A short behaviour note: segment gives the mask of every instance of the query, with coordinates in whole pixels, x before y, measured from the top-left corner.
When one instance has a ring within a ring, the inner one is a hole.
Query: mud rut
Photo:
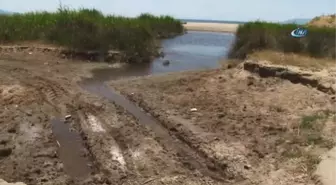
[[[155,133],[155,139],[163,146],[165,150],[178,156],[180,162],[190,170],[197,170],[205,176],[207,176],[217,181],[226,182],[228,179],[223,168],[200,153],[196,150],[191,147],[188,143],[181,140],[179,136],[173,134],[150,115],[145,112],[140,108],[130,101],[121,95],[116,93],[114,90],[108,87],[102,82],[93,81],[87,80],[80,84],[82,88],[90,92],[98,95],[107,99],[118,106],[122,107],[124,109],[134,117],[140,125],[143,125]],[[123,144],[116,139],[119,145],[122,146]]]
[[[151,116],[138,107],[133,103],[122,96],[114,92],[114,90],[109,88],[102,82],[93,82],[89,80],[84,81],[79,84],[84,90],[107,99],[112,103],[122,108],[136,119],[139,124],[144,126],[151,131],[155,133],[155,140],[160,144],[161,144],[165,151],[176,156],[178,160],[187,169],[200,172],[204,176],[209,177],[216,181],[224,183],[229,181],[229,179],[226,175],[223,167],[219,166],[213,161],[212,161],[190,146],[177,135],[172,134],[175,133],[164,127]],[[24,86],[35,89],[38,93],[34,96],[39,96],[42,100],[54,108],[53,115],[57,118],[50,121],[51,126],[61,128],[56,125],[61,123],[61,118],[68,107],[75,106],[70,104],[80,104],[80,102],[76,102],[76,98],[70,102],[71,98],[74,98],[69,91],[58,82],[41,76],[37,76],[33,74],[26,69],[15,67],[1,66],[2,70],[7,70],[4,73],[10,74],[11,78],[15,79]],[[64,149],[63,156],[70,155],[71,163],[82,163],[86,161],[92,165],[91,169],[85,169],[84,165],[73,164],[78,167],[72,170],[82,169],[80,174],[71,174],[71,168],[67,173],[75,179],[79,176],[85,176],[92,172],[90,171],[101,168],[95,163],[93,154],[87,154],[84,158],[79,155],[81,154],[71,154],[71,151],[66,151],[77,147],[78,141],[76,141],[72,144],[61,138],[65,136],[58,136],[53,127],[54,136],[61,144],[62,146],[69,147]],[[111,136],[115,139],[118,145],[123,149],[123,139],[119,136],[123,137],[118,133],[110,132]],[[69,163],[69,159],[63,158],[61,151],[60,158],[63,163]],[[90,153],[89,149],[85,146],[86,153]],[[74,112],[73,116],[74,117],[80,117],[74,114],[82,114]],[[71,138],[79,140],[77,136]],[[73,159],[77,156],[80,159]],[[64,102],[69,102],[65,104]]]

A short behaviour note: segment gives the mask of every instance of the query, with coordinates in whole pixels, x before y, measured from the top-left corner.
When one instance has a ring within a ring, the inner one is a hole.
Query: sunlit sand
[[[239,25],[239,24],[218,23],[210,23],[192,22],[187,22],[184,26],[187,30],[194,31],[205,31],[222,32],[226,32],[235,33]]]

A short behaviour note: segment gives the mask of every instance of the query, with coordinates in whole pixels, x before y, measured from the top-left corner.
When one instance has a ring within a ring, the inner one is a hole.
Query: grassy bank
[[[236,33],[236,39],[229,53],[229,58],[235,58],[244,59],[249,54],[257,50],[273,50],[288,53],[297,53],[307,55],[313,57],[326,58],[335,58],[335,28],[307,26],[306,27],[308,30],[308,36],[301,38],[293,38],[290,34],[292,30],[298,28],[298,25],[292,24],[280,24],[261,22],[251,22],[239,26]]]
[[[139,55],[144,56],[155,52],[155,40],[180,34],[183,32],[183,27],[180,21],[168,16],[153,16],[149,14],[144,14],[135,18],[131,18],[119,16],[103,15],[100,11],[93,9],[88,9],[72,10],[61,8],[56,12],[34,12],[22,14],[4,15],[0,15],[0,44],[27,41],[41,41],[67,47],[72,49],[85,50],[95,50],[106,51],[110,49],[123,51],[129,54]]]

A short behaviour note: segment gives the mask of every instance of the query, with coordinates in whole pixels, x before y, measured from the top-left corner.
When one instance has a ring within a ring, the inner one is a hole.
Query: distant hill
[[[311,20],[311,21],[307,24],[311,26],[324,27],[336,27],[336,19],[335,21],[336,14],[333,14],[329,15],[325,15],[316,17]]]
[[[7,11],[0,9],[0,14],[11,14],[12,12]]]
[[[297,24],[303,25],[308,23],[311,19],[301,18],[297,18],[299,19],[292,19],[281,22],[281,23],[286,24],[294,23]]]

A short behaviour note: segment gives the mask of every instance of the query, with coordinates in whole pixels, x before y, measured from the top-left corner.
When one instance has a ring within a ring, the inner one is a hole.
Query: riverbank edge
[[[59,58],[76,59],[74,60],[87,61],[101,62],[112,63],[146,63],[151,61],[155,58],[164,56],[161,45],[162,39],[157,39],[155,44],[155,48],[152,53],[144,57],[136,55],[130,55],[122,51],[114,50],[109,50],[106,52],[102,52],[98,50],[88,50],[90,51],[82,50],[77,50],[56,45],[35,43],[24,43],[26,42],[21,43],[0,45],[0,52],[21,52],[28,53],[29,55],[35,52],[49,53],[53,55],[57,55]],[[180,34],[178,35],[172,35],[171,38],[182,35],[184,34]]]

